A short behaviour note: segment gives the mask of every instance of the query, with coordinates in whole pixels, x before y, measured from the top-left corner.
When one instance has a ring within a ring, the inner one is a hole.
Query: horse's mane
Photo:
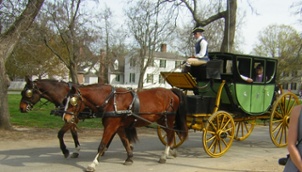
[[[37,79],[33,82],[39,83],[45,85],[43,84],[48,85],[56,86],[61,85],[68,85],[68,83],[64,81],[52,79]]]
[[[49,82],[60,82],[67,83],[65,81],[53,79],[36,79],[35,81]]]

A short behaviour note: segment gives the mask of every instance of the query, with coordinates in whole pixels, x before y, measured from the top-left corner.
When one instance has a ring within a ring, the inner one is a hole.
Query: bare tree
[[[173,2],[175,7],[180,8],[185,8],[191,13],[193,21],[195,22],[195,25],[203,26],[203,27],[207,26],[212,23],[221,20],[219,19],[224,19],[223,36],[222,45],[221,43],[220,51],[223,52],[234,52],[235,48],[234,47],[234,42],[236,27],[236,20],[237,4],[237,0],[227,0],[225,4],[223,1],[210,1],[210,3],[207,7],[200,5],[205,1],[199,0],[159,0],[160,4],[163,4],[169,2],[169,3]],[[209,12],[205,13],[203,12],[209,10],[207,11],[211,10],[211,14],[207,13]]]
[[[0,39],[0,81],[1,79],[0,86],[0,95],[1,99],[0,104],[0,129],[10,129],[11,125],[9,119],[10,117],[8,109],[8,102],[7,89],[9,85],[9,79],[8,79],[5,67],[5,63],[22,36],[31,25],[40,10],[40,9],[44,2],[44,0],[30,0],[26,5],[23,11],[17,17],[11,25],[6,27],[5,31],[1,32]],[[4,28],[3,25],[1,25],[1,28]],[[4,5],[3,2],[0,5]]]
[[[144,77],[145,73],[148,66],[153,65],[153,61],[154,57],[153,54],[155,51],[164,40],[168,39],[168,37],[173,31],[174,27],[170,27],[171,21],[173,21],[173,16],[169,16],[169,13],[166,12],[164,7],[158,5],[151,2],[147,0],[141,0],[136,2],[134,6],[129,8],[126,12],[129,21],[128,27],[129,25],[129,31],[134,38],[137,44],[137,51],[134,53],[132,58],[136,58],[139,66],[140,71],[138,85],[138,89],[143,89]]]
[[[77,72],[78,74],[78,67],[87,62],[88,61],[96,61],[97,57],[92,55],[92,54],[89,50],[89,44],[95,41],[97,38],[96,32],[91,29],[94,25],[90,23],[92,17],[80,12],[80,9],[82,0],[73,0],[69,1],[54,1],[53,3],[49,2],[47,6],[46,12],[49,19],[49,27],[55,31],[56,35],[45,35],[45,43],[48,48],[66,65],[69,70],[70,78],[74,83],[78,83]],[[50,42],[56,42],[56,45],[51,44]],[[92,56],[94,58],[89,60]]]

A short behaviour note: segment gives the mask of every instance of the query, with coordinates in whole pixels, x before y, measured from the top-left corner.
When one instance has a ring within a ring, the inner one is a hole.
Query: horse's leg
[[[78,158],[80,149],[81,149],[80,144],[78,140],[78,137],[76,125],[75,123],[71,128],[70,130],[71,130],[72,137],[74,141],[75,147],[75,152],[72,153],[70,157],[73,158]]]
[[[125,147],[127,154],[127,158],[124,163],[124,165],[132,165],[133,163],[133,159],[132,161],[133,155],[133,148],[131,144],[130,143],[129,139],[128,139],[124,128],[120,128],[117,133],[118,133],[119,136],[122,142],[124,147]]]
[[[165,129],[167,136],[167,144],[165,148],[165,150],[161,156],[159,160],[159,163],[166,163],[166,160],[169,155],[170,149],[173,143],[174,138],[175,134],[174,136],[174,130],[172,130],[173,128],[173,120],[169,119],[171,120],[168,120],[168,125],[167,127],[169,128]]]
[[[85,171],[87,172],[91,172],[95,171],[96,166],[99,164],[99,160],[100,158],[104,153],[107,149],[107,146],[112,139],[112,138],[115,134],[117,130],[118,126],[113,125],[109,125],[109,126],[104,123],[103,122],[104,128],[104,130],[102,139],[98,148],[98,152],[93,161],[90,165],[89,164]]]
[[[115,133],[111,138],[106,147],[106,149],[108,149],[115,135]],[[102,152],[104,153],[100,156],[104,156],[105,152]]]
[[[65,142],[64,144],[64,140],[63,138],[65,133],[70,129],[70,125],[69,123],[65,123],[61,129],[59,131],[57,136],[59,140],[60,146],[60,148],[65,158],[68,158],[69,156],[69,151],[66,147]]]

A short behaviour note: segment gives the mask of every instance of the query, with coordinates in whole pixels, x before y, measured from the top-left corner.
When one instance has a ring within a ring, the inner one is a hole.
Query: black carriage
[[[211,61],[204,65],[198,66],[192,66],[190,73],[170,72],[162,72],[161,74],[172,87],[176,87],[182,89],[187,92],[191,91],[195,94],[187,95],[188,106],[187,125],[189,128],[194,130],[203,131],[203,146],[207,154],[213,157],[220,157],[230,148],[234,139],[239,140],[244,140],[250,135],[256,123],[261,120],[269,122],[269,127],[270,137],[273,143],[278,147],[283,147],[287,145],[287,132],[291,109],[296,105],[300,103],[298,97],[294,94],[290,92],[283,93],[282,89],[276,85],[277,60],[272,58],[238,54],[215,52],[209,53]],[[255,68],[261,65],[263,68],[263,76],[261,80],[255,80],[251,83],[246,81],[246,77],[252,79],[256,77]],[[158,135],[161,141],[165,144],[165,134],[159,126],[158,131]],[[185,140],[177,139],[175,143],[174,147],[181,145]]]

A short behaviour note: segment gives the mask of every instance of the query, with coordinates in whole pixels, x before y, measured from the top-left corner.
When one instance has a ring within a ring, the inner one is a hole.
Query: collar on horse
[[[129,115],[134,113],[138,114],[140,109],[140,104],[139,99],[137,95],[137,93],[132,90],[130,90],[126,92],[116,92],[116,91],[115,87],[112,87],[111,92],[105,100],[101,106],[97,107],[99,113],[96,114],[97,117],[118,117],[122,115]],[[116,95],[119,94],[124,94],[128,93],[130,92],[133,97],[132,101],[127,110],[118,110],[117,108],[116,99]],[[114,107],[114,111],[106,112],[104,112],[104,108],[112,97],[114,98],[113,103]]]

